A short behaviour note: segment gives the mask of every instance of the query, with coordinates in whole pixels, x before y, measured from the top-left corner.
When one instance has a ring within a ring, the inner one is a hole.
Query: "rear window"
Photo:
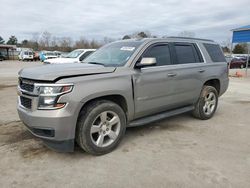
[[[209,44],[205,43],[203,44],[207,51],[210,57],[213,62],[225,62],[226,60],[219,45],[215,44]]]
[[[202,59],[200,54],[198,54],[197,50],[193,44],[183,43],[177,43],[173,46],[175,46],[176,55],[177,59],[177,63],[180,64],[195,63],[202,62]]]

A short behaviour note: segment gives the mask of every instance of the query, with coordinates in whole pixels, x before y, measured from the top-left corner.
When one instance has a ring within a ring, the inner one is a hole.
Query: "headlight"
[[[62,85],[60,84],[37,84],[36,87],[39,94],[38,107],[38,109],[58,109],[63,107],[67,104],[65,103],[58,103],[58,99],[59,99],[61,95],[71,92],[73,88],[73,85],[71,84]]]

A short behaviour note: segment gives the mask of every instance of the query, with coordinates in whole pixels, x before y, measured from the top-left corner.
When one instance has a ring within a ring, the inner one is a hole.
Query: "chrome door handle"
[[[206,71],[204,69],[200,69],[198,72],[202,73]]]
[[[174,77],[178,74],[174,73],[168,73],[167,76],[170,77]]]

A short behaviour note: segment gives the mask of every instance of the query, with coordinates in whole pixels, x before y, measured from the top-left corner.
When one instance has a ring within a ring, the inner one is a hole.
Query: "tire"
[[[246,67],[242,64],[243,65],[240,65],[241,70],[242,69]]]
[[[110,152],[116,148],[121,141],[125,133],[126,127],[126,117],[124,112],[120,106],[113,102],[105,100],[101,100],[99,101],[95,101],[86,106],[80,113],[77,123],[76,132],[76,141],[79,146],[84,150],[89,153],[95,155],[102,155]]]
[[[194,117],[202,120],[206,120],[212,118],[217,108],[218,102],[218,93],[216,89],[214,87],[210,86],[204,85],[201,92],[200,96],[195,106],[195,108],[192,113]]]

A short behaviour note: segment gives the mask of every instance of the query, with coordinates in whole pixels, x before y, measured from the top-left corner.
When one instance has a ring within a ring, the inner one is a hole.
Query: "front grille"
[[[31,109],[32,105],[32,100],[28,98],[21,96],[20,97],[20,102],[22,106],[28,109]]]
[[[33,92],[34,88],[34,83],[30,82],[27,81],[20,78],[19,83],[21,89],[29,92]]]

